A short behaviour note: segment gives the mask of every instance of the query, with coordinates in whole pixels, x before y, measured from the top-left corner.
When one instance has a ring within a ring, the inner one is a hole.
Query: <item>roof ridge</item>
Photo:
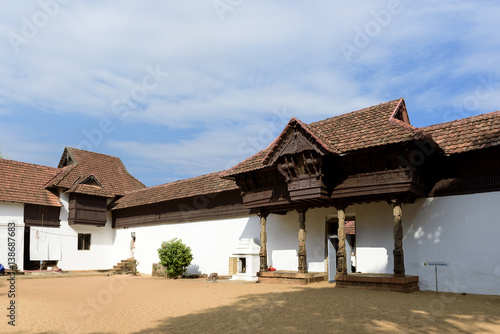
[[[66,149],[73,150],[81,152],[89,153],[97,155],[99,155],[121,160],[119,157],[113,156],[108,154],[100,153],[92,151],[79,149],[70,147],[66,147]]]
[[[60,168],[56,167],[47,166],[38,164],[31,163],[8,159],[1,158],[0,161],[3,161],[15,163],[33,167],[49,169],[54,170],[60,170]]]
[[[380,103],[376,105],[374,105],[360,109],[334,116],[321,120],[314,122],[308,124],[314,126],[315,126],[322,123],[330,121],[334,119],[343,118],[349,115],[365,112],[378,107],[382,105],[386,105],[397,101],[399,101],[403,98],[401,98],[389,101]]]
[[[490,117],[494,115],[495,114],[500,114],[500,110],[499,110],[491,112],[477,115],[475,115],[464,118],[459,119],[441,123],[433,124],[423,127],[421,128],[428,129],[437,128],[455,124],[465,123],[472,120],[482,119]]]
[[[127,195],[133,193],[144,191],[151,189],[155,189],[164,187],[178,183],[192,181],[196,179],[200,179],[204,177],[215,175],[216,175],[222,178],[219,174],[228,170],[224,170],[224,171],[213,172],[188,178],[184,179],[177,180],[157,185],[148,187],[141,189],[137,189],[126,192],[125,191],[125,195]]]

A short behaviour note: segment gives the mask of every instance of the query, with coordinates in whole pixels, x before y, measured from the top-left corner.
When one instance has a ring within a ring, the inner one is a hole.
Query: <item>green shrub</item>
[[[176,278],[186,272],[187,268],[191,263],[193,256],[190,248],[183,244],[181,239],[174,238],[168,241],[164,241],[158,251],[160,263],[167,268],[166,274],[170,277]]]

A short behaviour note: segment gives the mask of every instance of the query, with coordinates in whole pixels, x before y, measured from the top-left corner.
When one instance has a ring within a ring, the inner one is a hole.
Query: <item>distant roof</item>
[[[44,185],[57,175],[61,170],[56,168],[3,159],[0,159],[0,201],[31,204],[60,207],[60,201],[58,196],[50,191],[45,189]]]
[[[401,97],[400,99],[395,100],[312,123],[306,124],[294,118],[290,122],[278,138],[267,148],[221,174],[222,177],[231,176],[259,169],[266,167],[265,159],[277,146],[279,142],[285,135],[292,123],[297,123],[315,139],[320,146],[331,152],[341,154],[361,149],[409,141],[426,136],[425,130],[413,127],[410,123],[404,101]]]
[[[202,195],[214,194],[232,190],[237,190],[239,189],[233,181],[220,178],[219,173],[213,173],[196,177],[172,182],[140,190],[133,191],[126,194],[122,198],[118,199],[113,208],[115,210],[138,206],[163,202],[183,198],[187,198]]]
[[[144,189],[145,185],[128,173],[120,158],[102,154],[66,147],[58,167],[60,168],[67,167],[48,184],[47,188],[59,187],[67,189],[71,192],[76,193],[93,195],[107,197],[113,197],[116,195],[123,195],[127,192],[140,189]],[[91,176],[98,180],[101,187],[93,185],[87,185],[83,183]]]
[[[460,153],[500,145],[500,111],[484,114],[444,123],[428,126],[423,129],[428,133],[430,133],[435,142],[441,147],[446,154]]]

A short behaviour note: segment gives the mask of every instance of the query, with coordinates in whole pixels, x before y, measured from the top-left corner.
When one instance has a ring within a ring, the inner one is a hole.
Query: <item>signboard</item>
[[[424,262],[423,265],[426,266],[434,266],[435,270],[436,284],[436,294],[438,294],[438,272],[437,268],[440,267],[447,267],[448,265],[448,263],[440,261],[435,261],[431,262]]]
[[[441,262],[436,261],[432,262],[426,262],[425,261],[424,266],[431,266],[442,267],[447,266],[449,265],[445,262]]]

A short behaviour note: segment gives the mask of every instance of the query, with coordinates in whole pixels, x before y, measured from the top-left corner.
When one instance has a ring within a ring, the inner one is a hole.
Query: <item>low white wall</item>
[[[91,270],[110,269],[117,263],[113,261],[114,237],[115,233],[112,227],[111,214],[109,211],[106,225],[102,227],[79,225],[68,226],[68,216],[69,196],[65,193],[60,194],[62,206],[60,215],[61,223],[59,230],[61,237],[62,260],[58,262],[58,266],[64,270]],[[91,243],[90,250],[78,250],[78,233],[91,233]]]
[[[8,260],[9,256],[8,255],[9,251],[8,246],[8,223],[15,223],[16,228],[15,235],[15,255],[16,263],[21,271],[24,269],[24,204],[0,202],[0,262],[5,268],[9,269]]]
[[[445,291],[500,295],[500,221],[500,191],[480,194],[430,198],[423,200],[419,200],[414,204],[403,207],[405,263],[407,274],[420,275],[421,289],[430,290],[435,290],[435,268],[421,265],[427,261],[443,261],[448,263],[448,267],[438,268],[438,277],[439,289]]]
[[[189,274],[208,274],[216,272],[220,275],[227,275],[229,267],[229,258],[236,249],[240,238],[258,238],[260,231],[259,218],[255,217],[248,217],[194,222],[182,223],[173,223],[151,226],[116,229],[116,239],[114,247],[114,261],[117,262],[130,257],[131,232],[135,232],[136,237],[135,250],[135,257],[140,263],[137,269],[143,273],[151,273],[153,263],[158,263],[159,259],[157,251],[163,241],[167,241],[174,238],[180,238],[187,246],[191,247],[194,258],[191,265],[188,269]]]
[[[403,243],[406,274],[420,276],[420,290],[435,290],[435,267],[423,266],[423,262],[438,261],[446,262],[449,266],[438,268],[438,283],[441,291],[500,295],[500,247],[498,241],[500,237],[500,225],[498,221],[500,214],[500,191],[479,194],[418,199],[414,204],[403,205]],[[393,273],[393,256],[392,252],[394,248],[392,207],[386,203],[371,203],[351,206],[347,209],[354,211],[356,216],[357,250],[357,271],[367,273]]]

